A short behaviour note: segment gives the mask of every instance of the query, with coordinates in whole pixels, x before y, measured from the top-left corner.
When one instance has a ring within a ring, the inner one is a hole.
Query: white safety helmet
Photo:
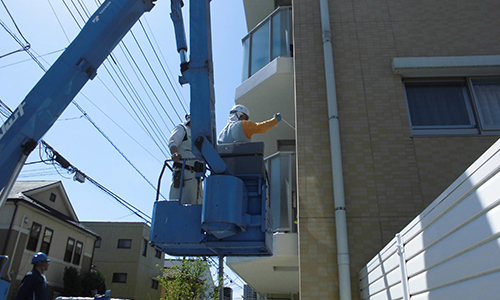
[[[238,118],[242,115],[240,114],[244,114],[248,116],[249,119],[250,115],[249,110],[244,106],[239,104],[234,106],[233,107],[230,112],[230,114],[237,113]]]

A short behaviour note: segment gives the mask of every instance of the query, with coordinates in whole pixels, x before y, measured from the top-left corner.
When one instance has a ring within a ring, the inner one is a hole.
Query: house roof
[[[84,230],[93,235],[98,236],[98,234],[81,223],[80,223],[67,194],[61,181],[17,181],[12,188],[8,197],[9,200],[16,200],[26,202],[56,217]],[[56,193],[58,196],[58,200],[57,204],[52,202],[46,198],[49,193]]]

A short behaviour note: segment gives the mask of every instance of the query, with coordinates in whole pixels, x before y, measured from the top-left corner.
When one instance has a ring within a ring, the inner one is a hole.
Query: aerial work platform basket
[[[178,200],[171,201],[167,200],[155,201],[150,241],[156,247],[169,255],[184,256],[271,256],[272,234],[271,229],[272,219],[268,195],[266,171],[263,162],[263,143],[236,143],[218,145],[218,153],[227,165],[233,175],[210,175],[205,179],[203,205],[181,205]]]

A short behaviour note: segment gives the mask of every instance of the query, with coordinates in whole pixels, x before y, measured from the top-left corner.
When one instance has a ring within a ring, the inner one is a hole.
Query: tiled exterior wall
[[[370,259],[402,228],[432,201],[499,137],[411,137],[406,104],[400,76],[392,74],[391,61],[393,57],[429,56],[500,55],[500,44],[495,37],[500,36],[500,2],[496,0],[480,1],[443,1],[329,0],[339,114],[350,254],[353,299],[360,299],[357,272]],[[301,299],[338,299],[338,282],[331,166],[328,130],[328,119],[324,73],[319,1],[305,0],[293,0],[297,143],[299,206],[299,239],[300,293]]]

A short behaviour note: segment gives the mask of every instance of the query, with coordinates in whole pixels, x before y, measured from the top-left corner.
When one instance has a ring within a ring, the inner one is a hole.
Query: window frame
[[[45,226],[44,234],[41,243],[40,248],[40,252],[42,252],[48,255],[50,250],[52,239],[54,235],[54,230],[50,228],[46,227]],[[46,240],[47,234],[47,233],[50,232],[49,239],[48,243]]]
[[[143,240],[142,248],[141,250],[141,254],[142,256],[147,257],[148,248],[149,244],[148,240],[144,239]]]
[[[114,272],[112,276],[112,282],[115,283],[127,283],[127,273],[118,272]]]
[[[26,246],[26,249],[32,251],[36,251],[42,230],[42,225],[36,222],[32,222],[32,224],[28,238]],[[38,227],[38,231],[35,238],[34,234],[33,236],[33,231],[34,227]]]
[[[118,241],[117,248],[120,249],[131,249],[132,247],[132,239],[118,239]],[[129,242],[129,245],[128,246],[124,245],[121,245],[121,243],[126,243],[124,242]]]
[[[158,290],[159,288],[159,281],[155,279],[152,279],[151,289]]]
[[[72,264],[76,265],[80,265],[81,258],[83,254],[83,242],[77,240],[75,244],[74,253],[73,257]],[[77,253],[78,249],[80,249],[79,253]]]
[[[403,78],[402,81],[406,103],[410,129],[412,136],[458,136],[496,135],[500,134],[500,124],[497,128],[491,129],[486,128],[483,124],[482,113],[479,107],[477,96],[474,90],[474,82],[491,81],[500,83],[500,77],[494,76],[487,77],[483,76],[473,77],[465,77],[443,77]],[[444,86],[451,83],[461,84],[465,88],[464,95],[464,99],[471,122],[471,126],[461,125],[458,126],[454,125],[447,126],[447,125],[420,126],[412,124],[412,119],[410,107],[410,103],[407,91],[407,85],[429,84],[439,86]]]
[[[481,132],[495,132],[500,135],[500,124],[491,126],[484,124],[485,117],[484,112],[480,104],[476,89],[473,87],[475,86],[473,82],[480,83],[496,83],[500,88],[500,77],[496,76],[489,77],[471,77],[467,78],[470,92],[473,98],[473,104],[477,113],[478,117],[478,126],[480,126]],[[499,106],[500,104],[500,98],[499,100]]]
[[[65,252],[63,260],[64,262],[71,263],[73,257],[73,253],[75,248],[76,242],[76,240],[70,237],[68,237],[68,240],[67,240]],[[70,246],[70,241],[72,241],[71,249],[69,251],[68,247]]]

